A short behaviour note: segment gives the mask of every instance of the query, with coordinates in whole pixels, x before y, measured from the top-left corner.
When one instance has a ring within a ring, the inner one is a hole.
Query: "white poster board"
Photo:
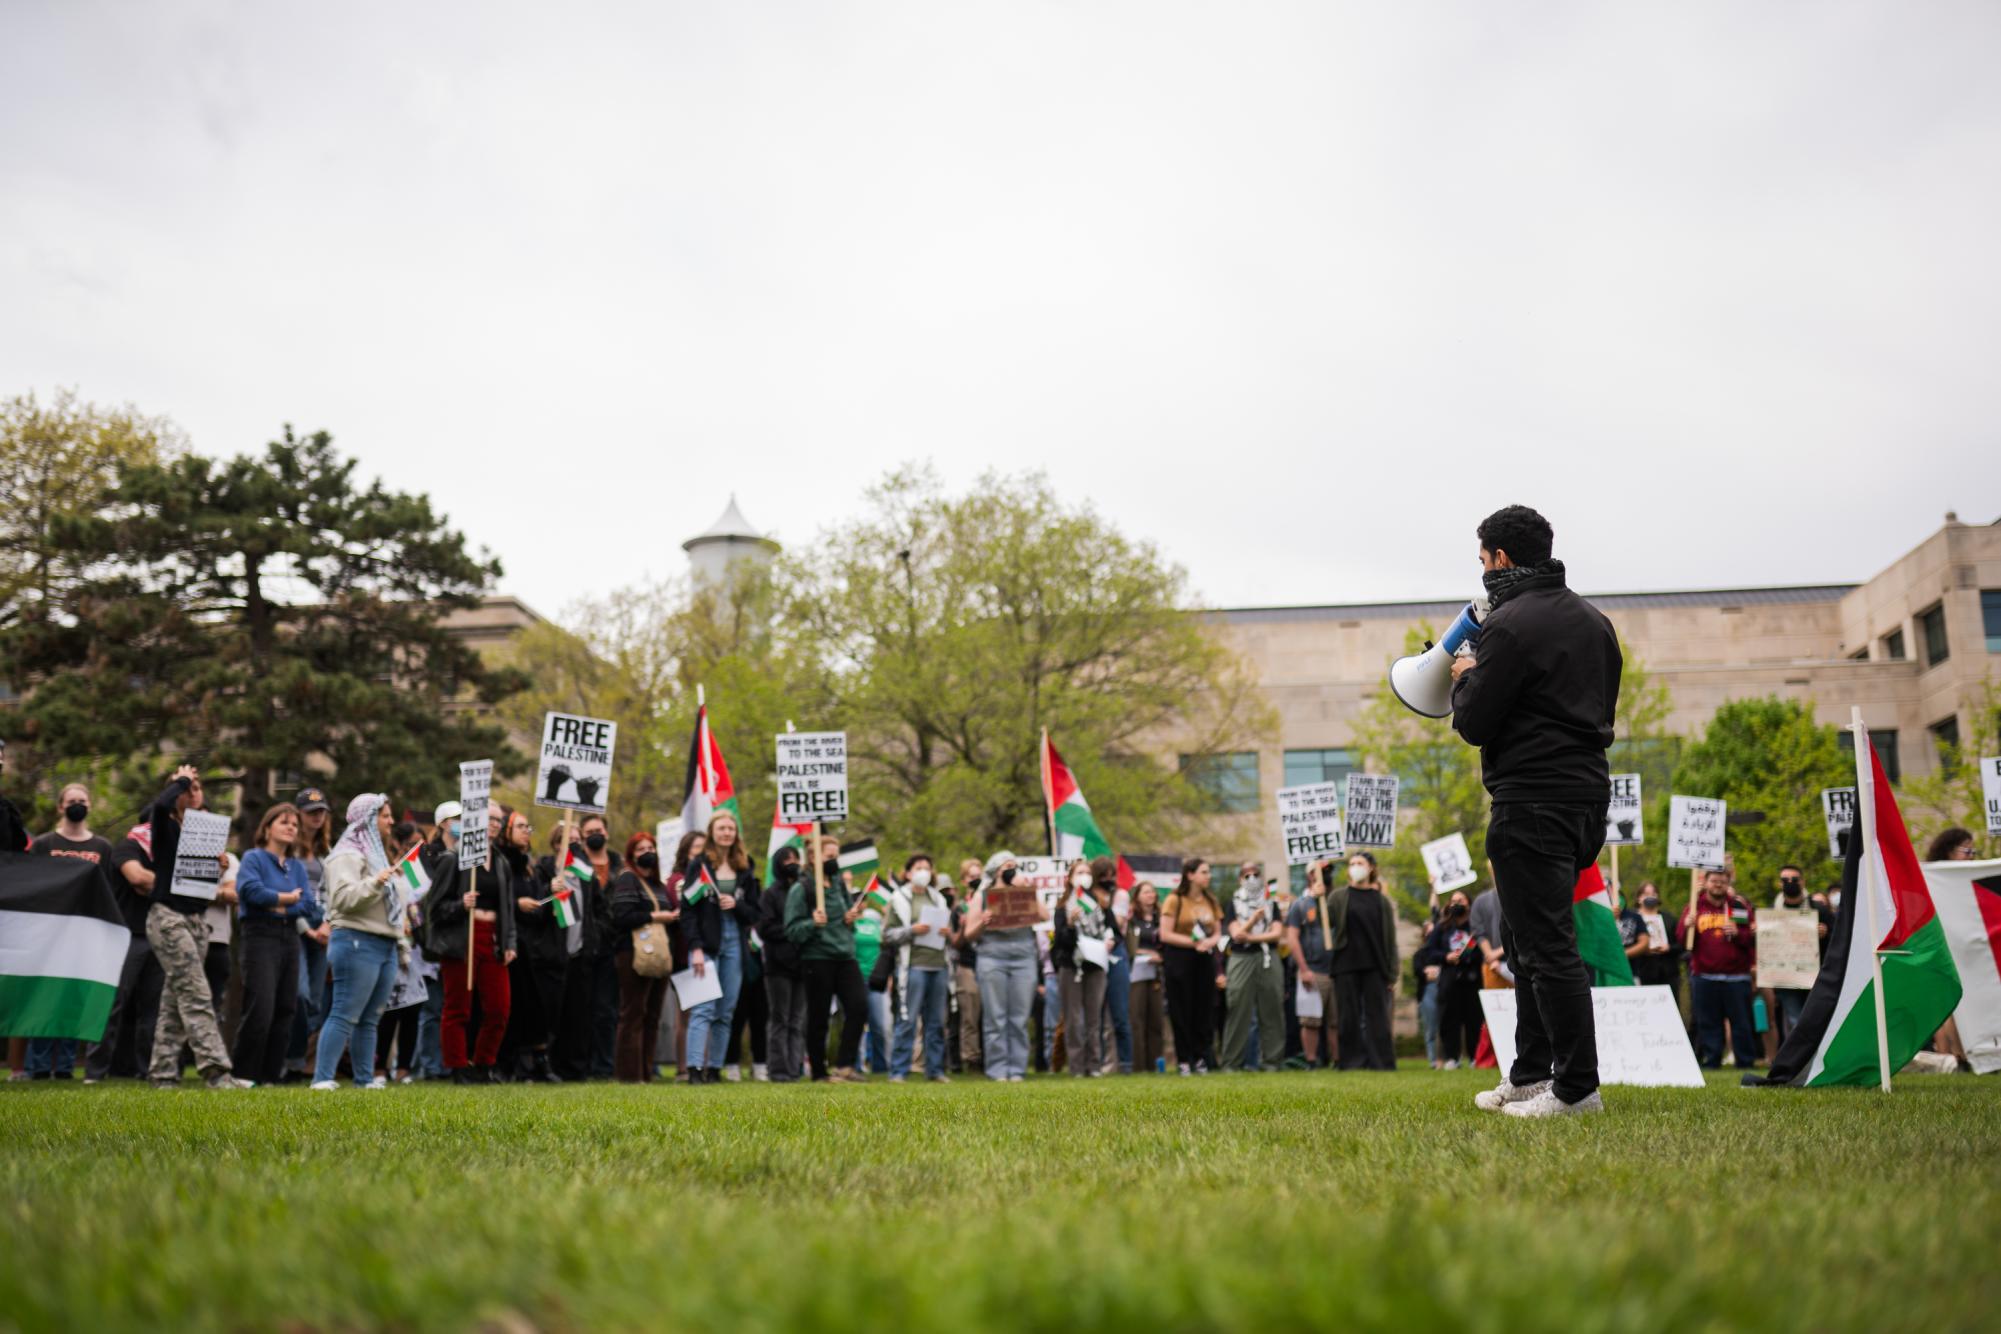
[[[1016,876],[1012,887],[1034,889],[1040,904],[1053,912],[1065,889],[1070,861],[1052,856],[1032,856],[1016,858]]]
[[[1287,866],[1304,865],[1320,860],[1340,857],[1344,853],[1340,787],[1332,781],[1280,789],[1277,795],[1280,828]]]
[[[1727,802],[1721,799],[1675,795],[1671,797],[1668,865],[1685,869],[1725,869],[1725,853]]]
[[[209,812],[190,809],[183,814],[170,887],[170,894],[213,900],[218,896],[223,869],[220,859],[226,850],[230,823],[227,817]]]
[[[616,723],[612,721],[553,712],[545,713],[534,799],[534,804],[596,814],[605,813],[615,747]]]
[[[1599,1074],[1603,1084],[1648,1087],[1704,1087],[1704,1080],[1670,988],[1664,986],[1592,987]],[[1479,992],[1500,1071],[1505,1076],[1514,1063],[1518,992],[1509,988]]]
[[[1348,848],[1373,847],[1389,848],[1395,845],[1399,779],[1395,776],[1352,773],[1346,779],[1344,842]]]
[[[1437,892],[1441,894],[1475,883],[1478,878],[1463,833],[1455,832],[1440,839],[1423,844],[1420,849],[1427,871]]]
[[[488,855],[489,804],[493,765],[489,759],[460,763],[460,802],[462,809],[457,863],[460,869],[485,866]]]
[[[1843,859],[1845,838],[1855,825],[1857,796],[1854,786],[1822,790],[1823,811],[1827,834],[1830,859],[1839,861]]]
[[[846,735],[844,731],[792,732],[777,734],[775,779],[778,787],[778,824],[821,823],[846,820],[849,810],[849,786]]]
[[[1818,917],[1812,909],[1789,910],[1779,907],[1759,910],[1756,920],[1756,987],[1805,990],[1811,988],[1820,968]]]
[[[1980,767],[1987,832],[1991,835],[2001,835],[2001,756],[1984,758],[1980,762]]]
[[[1605,842],[1607,846],[1637,846],[1644,842],[1641,774],[1611,774],[1611,794],[1607,814]]]

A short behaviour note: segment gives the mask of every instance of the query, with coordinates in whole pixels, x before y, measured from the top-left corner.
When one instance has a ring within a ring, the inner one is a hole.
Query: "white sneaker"
[[[1449,1071],[1458,1069],[1458,1062],[1455,1058],[1444,1061],[1441,1069]]]
[[[738,1065],[732,1064],[723,1068],[723,1076],[726,1082],[741,1082],[741,1069]]]
[[[768,1083],[770,1078],[767,1064],[755,1063],[752,1068],[753,1074],[753,1082]]]
[[[1507,1115],[1525,1118],[1545,1118],[1602,1112],[1604,1108],[1600,1095],[1596,1090],[1574,1104],[1565,1102],[1555,1094],[1552,1087],[1529,1099],[1510,1103],[1502,1109]]]
[[[1527,1101],[1548,1091],[1553,1081],[1543,1080],[1524,1086],[1516,1086],[1505,1079],[1496,1088],[1478,1093],[1473,1101],[1476,1108],[1485,1111],[1502,1111],[1511,1104]]]
[[[365,1084],[363,1087],[369,1090],[385,1090],[388,1086],[388,1082],[385,1076],[376,1076]]]
[[[1189,1065],[1181,1062],[1178,1066],[1178,1075],[1185,1077],[1191,1075],[1191,1070]]]
[[[314,1081],[310,1086],[311,1091],[339,1091],[341,1086],[337,1080]]]
[[[219,1073],[210,1077],[205,1081],[206,1087],[212,1090],[239,1090],[254,1088],[254,1082],[240,1079],[228,1073]]]

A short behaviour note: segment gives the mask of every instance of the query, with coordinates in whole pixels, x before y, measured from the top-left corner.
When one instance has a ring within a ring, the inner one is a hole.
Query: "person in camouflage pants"
[[[198,1069],[213,1084],[232,1075],[232,1064],[221,1034],[204,965],[210,934],[209,924],[198,914],[184,914],[162,903],[151,906],[146,921],[147,939],[166,976],[155,1029],[149,1075],[155,1085],[176,1086],[180,1079],[180,1057],[184,1044],[192,1049]]]

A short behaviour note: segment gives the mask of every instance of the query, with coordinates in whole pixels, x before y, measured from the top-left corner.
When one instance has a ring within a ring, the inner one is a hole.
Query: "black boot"
[[[451,1083],[455,1085],[468,1086],[482,1082],[478,1076],[476,1067],[464,1066],[453,1070],[450,1077]]]
[[[553,1071],[548,1054],[544,1051],[535,1054],[532,1081],[545,1084],[559,1084],[563,1082],[562,1078]]]

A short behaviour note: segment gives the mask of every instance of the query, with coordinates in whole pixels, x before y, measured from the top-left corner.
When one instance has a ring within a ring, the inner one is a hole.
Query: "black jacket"
[[[468,937],[468,914],[461,897],[471,886],[471,870],[460,871],[455,858],[447,860],[422,903],[427,954],[438,960],[465,960]],[[490,877],[494,882],[497,925],[494,941],[495,958],[502,957],[507,950],[518,950],[515,898],[525,891],[504,858],[495,858],[486,868],[478,868],[483,882]]]
[[[553,908],[545,903],[533,911],[521,911],[517,905],[516,916],[519,957],[532,964],[560,966],[567,961],[566,932],[556,924]],[[550,889],[539,865],[532,864],[524,852],[516,849],[503,852],[516,881],[516,898],[525,897],[539,901],[549,897]]]
[[[699,902],[688,906],[685,901],[687,886],[683,884],[683,916],[680,921],[689,951],[700,948],[707,958],[714,959],[722,948],[722,911],[719,895],[705,894]],[[754,929],[759,924],[760,889],[754,865],[738,874],[732,894],[735,904],[732,914],[738,924],[740,936]]]
[[[1560,571],[1531,578],[1489,614],[1475,651],[1477,665],[1460,676],[1452,690],[1453,726],[1467,742],[1481,747],[1483,782],[1494,801],[1570,803],[1603,807],[1610,799],[1607,749],[1611,743],[1623,661],[1617,637],[1605,615],[1565,587]]]
[[[609,928],[614,938],[613,949],[616,954],[629,954],[633,951],[632,932],[648,924],[654,911],[670,910],[674,906],[663,884],[645,880],[637,869],[628,869],[612,882],[609,905],[610,919]]]
[[[178,912],[188,914],[201,912],[211,905],[209,900],[170,893],[177,853],[181,825],[174,812],[179,799],[191,790],[191,783],[185,778],[172,779],[151,805],[149,815],[152,842],[150,852],[156,878],[150,903],[163,903]]]
[[[798,862],[792,862],[789,876],[782,867],[772,886],[760,892],[756,928],[763,945],[763,965],[768,972],[785,977],[798,977],[801,971],[800,948],[785,935],[786,902],[790,888],[797,878]]]
[[[610,885],[616,882],[624,868],[619,853],[610,851],[604,885],[584,883],[581,888],[583,901],[580,925],[582,929],[579,958],[595,961],[611,957],[614,944],[610,908]],[[545,886],[542,893],[545,897],[556,878],[555,858],[553,854],[540,857],[536,864],[537,879]],[[563,929],[554,927],[551,911],[551,929],[555,931],[559,940],[567,941]],[[583,844],[576,842],[571,845],[581,857],[585,855]]]

